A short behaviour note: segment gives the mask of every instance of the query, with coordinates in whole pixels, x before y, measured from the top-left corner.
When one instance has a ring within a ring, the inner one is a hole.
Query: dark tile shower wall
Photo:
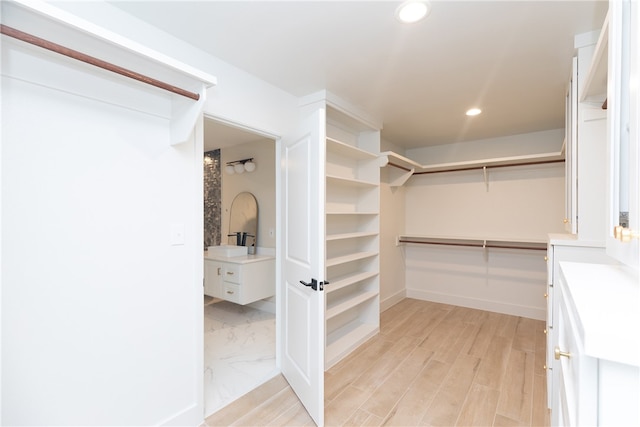
[[[204,153],[204,247],[219,245],[221,241],[221,180],[220,149],[209,151]]]

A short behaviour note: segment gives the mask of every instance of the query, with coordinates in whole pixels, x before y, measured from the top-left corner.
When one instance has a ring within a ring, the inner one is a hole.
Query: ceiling
[[[297,96],[302,96],[325,89],[378,117],[383,123],[382,138],[405,149],[561,128],[564,124],[564,92],[570,73],[574,34],[600,29],[606,15],[607,1],[557,0],[522,1],[482,1],[432,0],[432,10],[428,18],[414,24],[402,24],[395,19],[394,12],[400,1],[126,1],[118,0],[114,5],[213,55]],[[463,114],[471,107],[480,107],[484,112],[474,118]]]

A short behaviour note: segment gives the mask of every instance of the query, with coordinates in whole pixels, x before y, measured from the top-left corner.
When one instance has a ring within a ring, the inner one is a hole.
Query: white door
[[[608,73],[609,137],[609,235],[607,241],[607,253],[623,263],[637,268],[640,262],[640,91],[636,83],[640,75],[640,67],[638,51],[640,47],[640,32],[638,28],[640,21],[640,6],[634,1],[610,2],[610,20]],[[619,234],[614,230],[614,226],[618,226]]]
[[[319,108],[303,120],[295,134],[283,140],[281,157],[282,211],[283,243],[282,247],[281,322],[281,366],[283,374],[317,425],[321,426],[324,422],[324,295],[321,284],[324,279],[324,207],[325,109]],[[316,290],[302,284],[301,281],[311,284],[312,280],[317,281]]]

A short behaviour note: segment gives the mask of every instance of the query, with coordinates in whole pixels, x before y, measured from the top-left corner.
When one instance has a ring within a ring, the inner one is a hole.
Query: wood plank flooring
[[[325,373],[325,425],[333,426],[549,426],[549,414],[546,405],[545,347],[544,322],[513,316],[411,299],[405,299],[381,314],[381,332]],[[283,377],[279,375],[206,419],[205,426],[305,426],[314,424]]]

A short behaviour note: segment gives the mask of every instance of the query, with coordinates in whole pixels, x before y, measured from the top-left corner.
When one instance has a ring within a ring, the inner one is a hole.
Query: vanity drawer
[[[239,284],[242,283],[242,269],[240,264],[232,264],[228,263],[230,264],[225,264],[224,268],[223,277],[223,281],[228,282]]]
[[[241,293],[240,295],[241,290],[240,285],[224,282],[223,285],[223,291],[224,299],[232,302],[239,303],[241,302]]]

